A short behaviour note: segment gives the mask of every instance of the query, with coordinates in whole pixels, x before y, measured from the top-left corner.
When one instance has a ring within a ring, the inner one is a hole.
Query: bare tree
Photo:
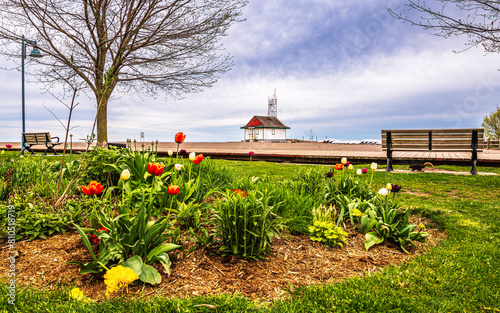
[[[401,13],[397,13],[389,9],[390,14],[397,18],[412,23],[410,24],[437,31],[433,34],[447,38],[453,35],[465,35],[469,38],[467,45],[471,47],[482,46],[486,52],[500,52],[500,1],[476,0],[434,0],[425,2],[418,0],[409,0],[407,5],[410,10],[420,12],[420,19],[415,19],[405,16]]]
[[[313,130],[314,129],[309,129],[309,130],[305,132],[305,134],[309,139],[309,141],[314,141],[314,136],[315,138],[316,134]]]
[[[230,70],[233,64],[229,55],[222,54],[220,40],[226,33],[232,23],[241,21],[242,8],[246,5],[247,0],[55,0],[0,0],[0,39],[5,43],[15,41],[20,42],[22,34],[36,42],[44,57],[35,60],[42,65],[36,69],[38,77],[49,88],[56,84],[63,83],[76,75],[86,89],[90,89],[95,96],[97,107],[97,141],[101,144],[107,144],[107,104],[114,90],[144,95],[156,95],[160,89],[170,96],[178,97],[184,93],[200,91],[216,82],[217,76]],[[20,57],[18,51],[1,51],[4,55]],[[71,87],[66,86],[70,94]]]

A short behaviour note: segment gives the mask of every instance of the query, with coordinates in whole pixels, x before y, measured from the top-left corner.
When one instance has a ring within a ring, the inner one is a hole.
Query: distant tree
[[[473,47],[481,45],[486,52],[500,52],[500,1],[476,0],[437,0],[419,1],[408,0],[406,6],[421,13],[420,19],[416,20],[395,12],[389,9],[390,14],[399,19],[412,23],[410,24],[437,31],[433,34],[447,38],[453,35],[466,35],[468,38],[468,46]]]
[[[489,115],[485,116],[483,121],[482,126],[485,130],[485,135],[487,138],[496,139],[500,139],[500,109],[498,106],[496,110],[497,111],[492,111]]]
[[[95,95],[97,106],[97,141],[101,144],[107,143],[107,116],[108,102],[115,89],[142,95],[156,95],[159,89],[174,97],[186,93],[200,91],[216,82],[218,74],[226,73],[233,65],[230,56],[221,54],[220,40],[226,33],[232,23],[241,21],[240,16],[248,0],[38,0],[0,0],[0,38],[4,43],[1,53],[8,56],[19,58],[19,51],[6,51],[7,43],[21,42],[21,33],[31,40],[36,40],[43,57],[35,60],[41,65],[37,70],[40,80],[49,88],[55,84],[77,80]]]
[[[316,134],[313,130],[314,129],[309,129],[309,130],[305,132],[305,134],[309,139],[309,141],[314,141],[314,136],[315,138]]]

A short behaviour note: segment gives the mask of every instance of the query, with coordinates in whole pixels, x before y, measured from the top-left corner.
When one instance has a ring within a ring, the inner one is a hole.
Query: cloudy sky
[[[222,76],[214,86],[201,93],[188,94],[179,100],[168,98],[161,94],[155,99],[115,94],[108,111],[108,136],[110,141],[123,141],[127,138],[138,139],[143,131],[147,140],[173,141],[175,132],[184,131],[191,142],[210,142],[239,141],[243,139],[242,127],[255,115],[267,115],[267,100],[277,89],[278,119],[291,128],[287,133],[288,138],[302,138],[311,128],[318,138],[355,139],[380,138],[380,130],[387,128],[446,128],[479,127],[484,116],[495,109],[500,102],[500,54],[486,54],[478,47],[459,53],[452,51],[465,49],[466,37],[444,38],[432,35],[432,31],[427,31],[392,18],[387,11],[387,7],[411,16],[416,13],[407,12],[401,1],[373,0],[332,1],[328,0],[251,0],[244,10],[245,22],[234,25],[223,40],[226,52],[232,55],[235,65],[230,72]],[[26,85],[26,131],[49,131],[54,135],[64,136],[64,129],[48,109],[64,121],[68,113],[64,106],[35,83],[32,78]],[[20,71],[1,69],[0,74],[0,141],[17,141],[21,130],[21,75]],[[73,139],[85,138],[90,132],[95,110],[94,100],[81,94],[73,118]],[[14,62],[0,58],[0,67],[17,67]]]

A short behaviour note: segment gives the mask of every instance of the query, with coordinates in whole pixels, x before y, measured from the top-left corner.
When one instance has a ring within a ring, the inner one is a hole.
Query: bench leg
[[[54,146],[48,147],[47,145],[47,149],[44,151],[43,155],[47,155],[47,152],[53,152],[54,155],[58,155],[58,154],[53,147]]]
[[[392,151],[388,149],[387,152],[387,163],[386,172],[390,172],[394,171],[393,166],[393,164]]]
[[[470,175],[478,175],[478,174],[476,166],[477,160],[473,160],[472,163],[472,169],[470,173],[472,174]]]
[[[32,153],[31,154],[31,155],[35,155],[35,153],[31,148],[30,146],[26,145],[21,151],[20,155],[24,155],[24,151],[26,150]]]

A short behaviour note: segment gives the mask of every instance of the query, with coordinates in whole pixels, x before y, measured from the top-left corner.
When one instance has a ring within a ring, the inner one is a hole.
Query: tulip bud
[[[173,155],[173,151],[172,150],[168,150],[168,155],[171,156]]]
[[[130,171],[128,169],[124,169],[126,170],[123,170],[120,176],[120,179],[124,181],[128,180],[130,177]]]
[[[373,171],[377,170],[377,163],[373,162],[371,165],[371,170],[373,170]]]
[[[347,162],[347,158],[344,157],[341,159],[341,163],[345,165]]]
[[[183,165],[181,164],[175,164],[174,166],[175,170],[180,171],[183,167]]]
[[[384,196],[384,197],[388,195],[389,191],[385,188],[381,188],[378,193],[383,196]]]
[[[189,155],[189,159],[190,161],[194,161],[194,160],[196,156],[195,152],[191,152]]]
[[[360,175],[362,175],[362,169],[358,169],[356,174],[359,176]]]
[[[386,186],[386,189],[390,191],[392,190],[392,184],[388,183]]]

